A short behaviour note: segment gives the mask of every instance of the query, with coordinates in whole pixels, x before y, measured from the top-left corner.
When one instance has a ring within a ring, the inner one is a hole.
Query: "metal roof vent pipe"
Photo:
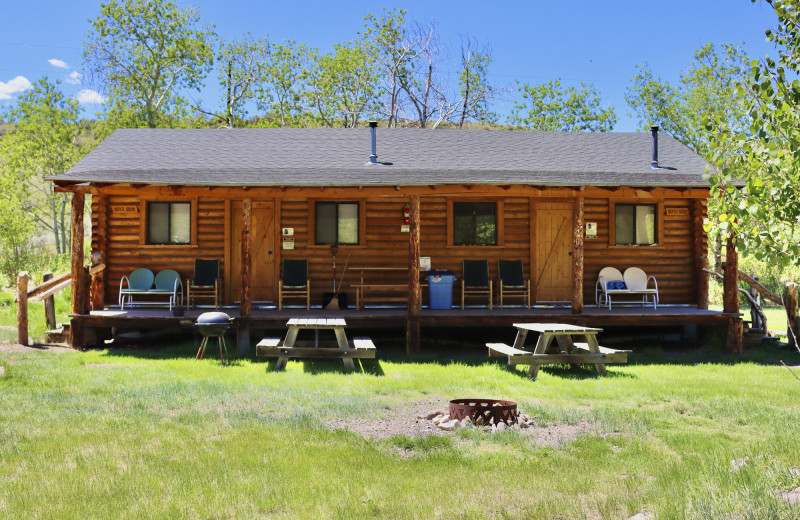
[[[658,155],[658,136],[659,126],[651,126],[652,142],[652,151],[651,168],[659,168]]]
[[[378,164],[377,157],[376,135],[377,121],[369,121],[370,135],[370,148],[371,154],[369,158],[370,164]]]

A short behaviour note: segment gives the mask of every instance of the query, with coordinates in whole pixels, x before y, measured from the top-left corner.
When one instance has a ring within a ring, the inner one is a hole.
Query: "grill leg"
[[[219,342],[220,354],[220,358],[223,365],[229,364],[229,359],[227,347],[225,340],[223,335],[218,338]],[[225,359],[223,359],[223,346],[225,353]]]
[[[195,358],[196,362],[199,358],[201,361],[204,354],[204,351],[208,340],[208,336],[204,336],[201,342]]]

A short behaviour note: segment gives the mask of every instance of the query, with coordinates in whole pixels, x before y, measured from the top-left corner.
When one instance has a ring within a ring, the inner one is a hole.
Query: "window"
[[[615,209],[615,245],[656,245],[656,210],[657,206],[654,204],[616,204]]]
[[[315,209],[315,244],[358,244],[359,234],[359,204],[355,202],[317,202]]]
[[[189,244],[191,240],[191,202],[147,202],[147,244]]]
[[[497,202],[453,202],[453,245],[497,245]]]

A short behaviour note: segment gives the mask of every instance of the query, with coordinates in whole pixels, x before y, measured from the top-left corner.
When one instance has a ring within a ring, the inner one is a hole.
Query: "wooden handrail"
[[[68,272],[50,279],[51,273],[46,273],[45,280],[38,286],[28,290],[28,282],[31,276],[26,272],[20,272],[17,281],[17,296],[15,300],[18,306],[17,320],[18,326],[18,343],[28,345],[28,314],[27,309],[29,301],[40,301],[45,300],[47,308],[48,299],[54,294],[72,285],[72,272]],[[83,270],[94,276],[103,272],[107,268],[103,262]],[[49,326],[53,326],[55,321],[53,309],[46,310],[46,318]],[[52,308],[52,300],[49,304]]]
[[[41,284],[39,286],[35,287],[27,292],[27,297],[30,299],[36,297],[44,297],[40,295],[44,293],[52,288],[61,284],[67,280],[71,280],[71,272],[67,272]]]
[[[769,300],[778,305],[784,306],[784,301],[761,284],[745,273],[741,271],[738,271],[738,279],[745,282],[756,290]],[[723,275],[714,270],[705,268],[704,271],[705,271],[723,280]]]
[[[89,276],[93,276],[102,272],[106,269],[106,265],[104,263],[100,263],[100,264],[90,268],[88,272]]]

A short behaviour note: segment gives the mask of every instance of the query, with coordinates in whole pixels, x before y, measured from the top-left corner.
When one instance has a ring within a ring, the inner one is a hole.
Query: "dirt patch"
[[[11,326],[4,326],[0,325],[0,330],[18,331],[17,327]]]
[[[377,417],[365,418],[336,419],[324,422],[325,426],[330,429],[346,429],[367,438],[381,440],[401,435],[415,437],[435,435],[439,436],[452,435],[453,432],[439,429],[429,420],[417,418],[437,409],[446,409],[446,404],[439,400],[417,401],[389,410],[382,410]],[[597,433],[596,426],[588,422],[581,422],[574,424],[553,424],[546,426],[535,425],[525,429],[515,430],[515,434],[524,436],[539,446],[557,446],[565,442],[574,441],[583,434]]]
[[[6,353],[15,352],[51,352],[60,354],[70,352],[74,352],[76,351],[63,345],[51,344],[37,344],[29,346],[25,346],[20,344],[5,342],[0,342],[0,352]]]

